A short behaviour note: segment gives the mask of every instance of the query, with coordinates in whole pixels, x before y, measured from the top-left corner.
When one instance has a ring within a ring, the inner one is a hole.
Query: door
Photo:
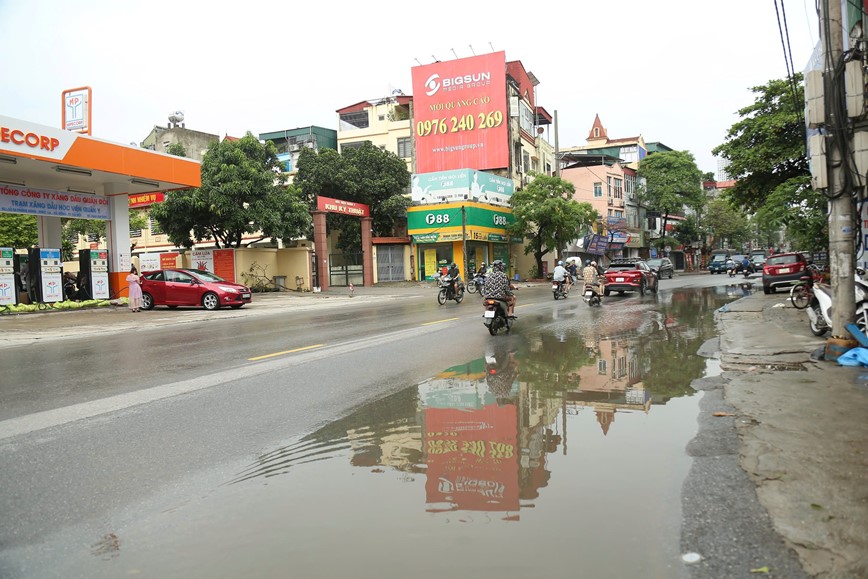
[[[166,284],[166,305],[200,305],[200,284],[196,282],[192,276],[184,272],[169,270],[165,270]]]
[[[347,286],[351,283],[355,285],[364,285],[363,266],[363,257],[361,253],[356,254],[331,254],[329,261],[329,286]]]
[[[381,245],[377,247],[377,279],[379,282],[398,281],[406,281],[404,262],[404,246],[398,245]]]

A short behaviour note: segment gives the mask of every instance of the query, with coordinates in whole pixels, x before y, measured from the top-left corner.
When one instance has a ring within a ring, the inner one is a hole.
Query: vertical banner
[[[40,248],[40,255],[42,302],[49,303],[63,301],[60,253],[60,249],[54,249]]]
[[[450,170],[465,167],[482,170],[509,167],[508,119],[505,51],[413,67],[411,71],[414,100],[414,132],[416,155],[416,172],[423,173]]]
[[[14,305],[16,302],[14,268],[14,250],[11,248],[0,248],[0,305]]]
[[[221,277],[226,281],[235,282],[235,254],[234,249],[214,249],[212,258],[213,268],[209,271]]]
[[[436,249],[424,249],[424,260],[425,280],[430,281],[434,279],[434,276],[437,272],[437,264]]]
[[[160,269],[171,269],[177,267],[177,258],[179,254],[175,252],[169,252],[165,253],[159,253],[159,263]]]

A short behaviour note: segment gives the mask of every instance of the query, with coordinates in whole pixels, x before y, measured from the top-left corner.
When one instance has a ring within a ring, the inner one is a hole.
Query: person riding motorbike
[[[447,275],[451,278],[450,285],[451,283],[450,292],[450,298],[455,298],[453,297],[458,296],[458,292],[461,291],[460,278],[460,272],[455,262],[451,262]]]
[[[568,271],[564,266],[563,261],[558,261],[557,265],[553,272],[553,281],[557,282],[561,284],[566,284],[565,288],[568,293],[570,286],[568,281],[569,275]]]
[[[752,265],[750,260],[746,255],[741,263],[742,273],[746,276],[751,273],[753,273]]]
[[[489,276],[484,287],[484,297],[487,298],[504,300],[507,304],[507,315],[513,319],[517,319],[514,313],[516,298],[513,292],[515,288],[509,281],[505,273],[506,269],[502,260],[497,260],[492,263],[492,271]]]
[[[569,288],[576,283],[578,277],[576,261],[572,260],[573,261],[569,261],[566,267],[569,275]]]
[[[593,288],[599,295],[602,303],[602,297],[604,292],[602,279],[598,272],[596,261],[590,261],[583,270],[584,289]]]

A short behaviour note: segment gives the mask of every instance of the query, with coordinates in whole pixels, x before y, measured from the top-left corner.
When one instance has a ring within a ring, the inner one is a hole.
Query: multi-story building
[[[166,127],[155,125],[151,131],[140,144],[141,147],[163,153],[167,153],[170,146],[176,144],[182,145],[187,157],[201,162],[210,144],[219,141],[219,135],[187,129],[184,122],[184,115],[179,111],[169,117],[169,123]]]
[[[278,158],[283,165],[284,172],[288,174],[288,181],[291,182],[292,178],[297,171],[298,156],[303,148],[310,148],[316,151],[323,149],[337,149],[337,134],[335,130],[311,125],[311,126],[262,133],[258,134],[261,141],[272,141],[278,150]]]
[[[412,172],[413,154],[413,139],[411,123],[413,97],[400,94],[396,94],[385,98],[360,102],[337,110],[338,120],[337,142],[339,150],[360,146],[367,141],[375,146],[393,153],[406,161],[408,170]]]

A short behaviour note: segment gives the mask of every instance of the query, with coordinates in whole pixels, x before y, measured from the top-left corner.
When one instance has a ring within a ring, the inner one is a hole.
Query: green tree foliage
[[[702,175],[702,181],[705,182],[712,181],[716,181],[715,173],[711,172],[704,172]]]
[[[687,151],[664,151],[645,157],[639,164],[638,175],[646,180],[644,186],[640,187],[639,195],[641,203],[651,210],[659,212],[662,217],[661,232],[665,230],[669,215],[684,213],[685,208],[691,208],[697,211],[701,210],[705,202],[705,197],[701,184],[702,174],[696,165],[693,155]]]
[[[0,247],[24,248],[28,248],[36,244],[38,240],[38,233],[36,217],[31,215],[4,213],[0,212]]]
[[[167,154],[180,157],[187,157],[186,151],[184,147],[181,143],[172,143],[167,147],[166,152]]]
[[[511,234],[521,236],[529,240],[525,248],[525,254],[533,253],[538,273],[543,271],[542,264],[543,257],[550,252],[559,250],[580,236],[582,232],[588,230],[600,217],[590,203],[579,203],[572,198],[575,192],[573,184],[558,177],[538,174],[532,174],[533,180],[526,186],[512,195],[510,202],[515,220],[510,229]]]
[[[688,215],[683,221],[680,221],[675,225],[673,233],[675,239],[678,243],[686,246],[701,239],[703,234],[698,225],[696,216],[692,215]]]
[[[170,193],[163,203],[152,207],[151,214],[172,243],[189,248],[196,242],[213,238],[217,247],[241,247],[243,235],[259,232],[259,238],[248,241],[248,245],[263,239],[289,239],[305,235],[310,228],[310,215],[297,187],[285,185],[285,178],[281,172],[276,149],[271,141],[262,145],[250,132],[237,141],[226,140],[210,144],[202,162],[202,184],[200,188]]]
[[[773,80],[763,86],[752,87],[751,91],[756,95],[754,103],[739,110],[740,120],[729,129],[725,142],[712,150],[714,154],[730,161],[727,171],[737,182],[728,194],[734,202],[752,213],[763,207],[778,188],[782,187],[791,192],[798,191],[810,184],[803,178],[810,175],[805,146],[805,129],[801,114],[804,103],[804,90],[801,77],[799,73],[795,78],[797,93],[793,96],[791,84],[786,80]],[[788,208],[794,203],[787,203]]]
[[[729,201],[721,196],[709,202],[704,215],[704,222],[707,234],[711,237],[710,247],[718,247],[725,240],[729,241],[730,246],[737,246],[750,238],[750,228],[748,219],[742,211],[735,209]]]
[[[406,195],[410,177],[405,161],[388,151],[384,151],[367,142],[360,147],[346,148],[340,153],[331,149],[323,149],[317,152],[305,147],[299,157],[294,183],[299,186],[311,209],[315,209],[317,197],[322,196],[369,205],[371,211],[373,236],[393,236],[397,224],[406,220],[406,210],[413,203]],[[329,230],[339,230],[338,246],[343,252],[358,251],[361,242],[360,221],[357,217],[329,214],[326,219]]]

